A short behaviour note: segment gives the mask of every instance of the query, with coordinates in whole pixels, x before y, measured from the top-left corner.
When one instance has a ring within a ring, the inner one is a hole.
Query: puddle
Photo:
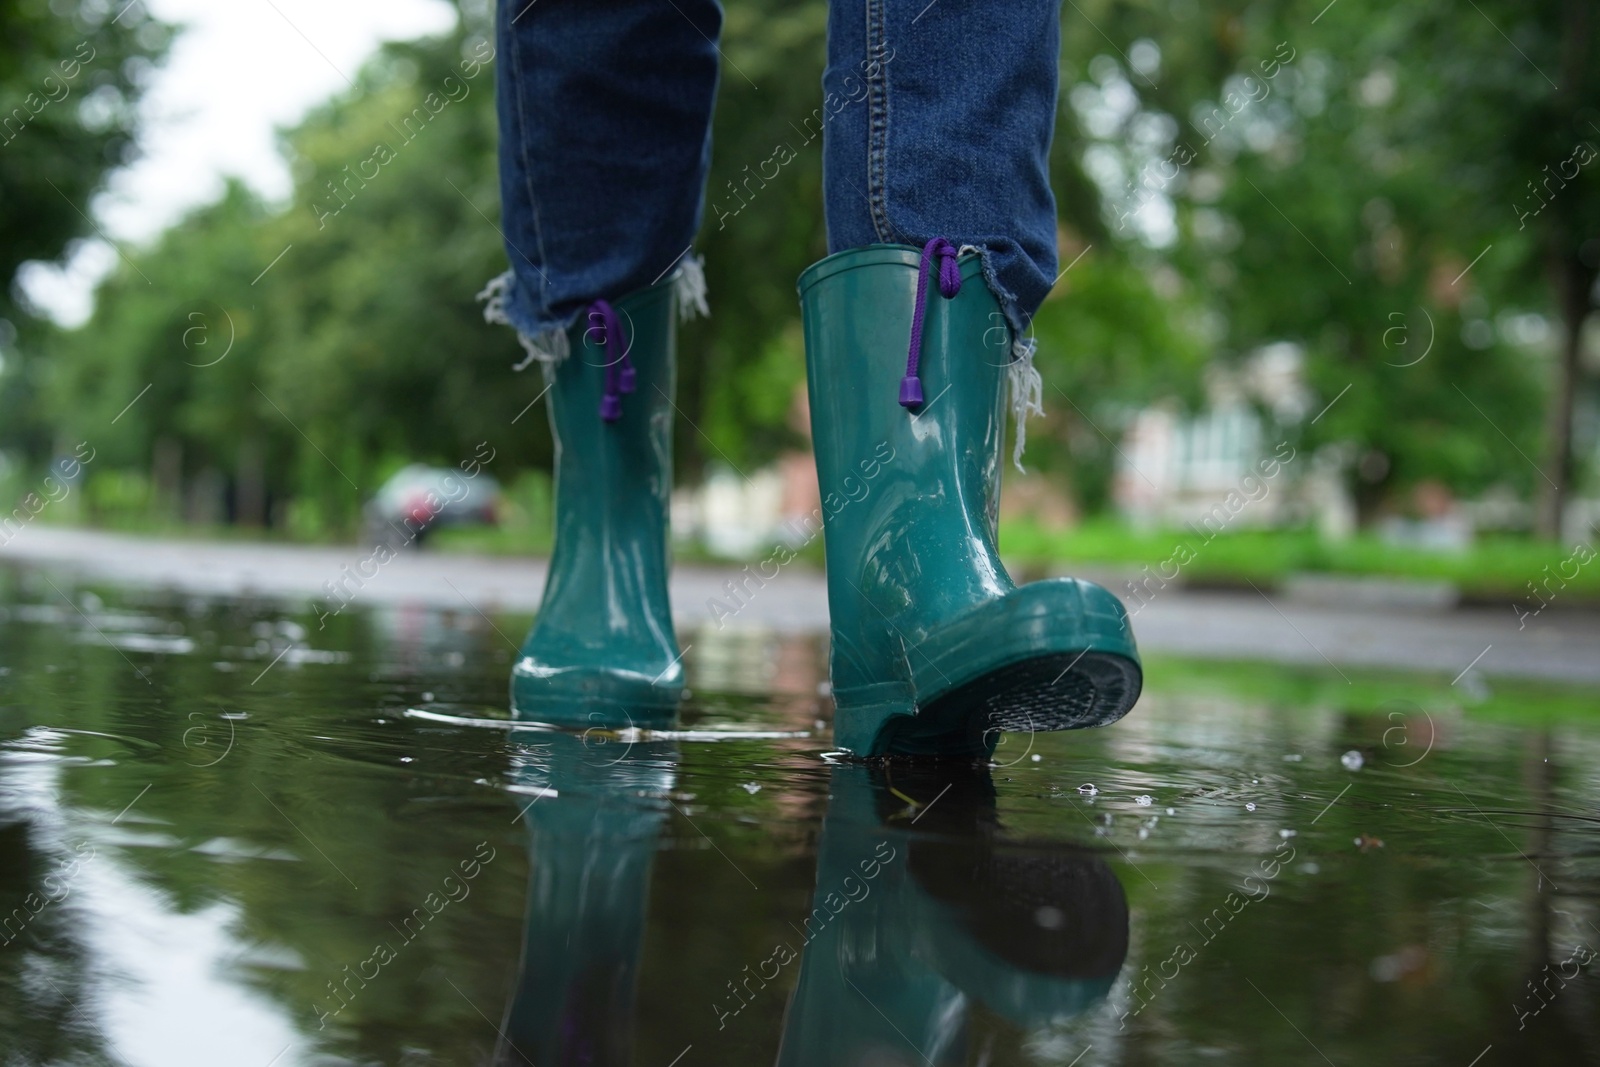
[[[1118,726],[1091,732],[1006,737],[989,769],[866,767],[832,758],[823,640],[750,631],[684,635],[690,699],[674,729],[552,730],[506,720],[505,679],[526,618],[417,610],[348,611],[326,626],[265,603],[52,588],[0,573],[0,1063],[324,1067],[343,1064],[938,1065],[1589,1063],[1600,1058],[1600,727],[1593,692],[1528,685],[1475,695],[1436,679],[1177,662],[1153,662],[1142,704]]]

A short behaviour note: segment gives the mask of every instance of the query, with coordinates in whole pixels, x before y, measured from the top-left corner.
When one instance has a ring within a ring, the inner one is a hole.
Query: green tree
[[[1225,365],[1279,340],[1300,345],[1317,398],[1303,433],[1311,446],[1356,441],[1366,453],[1349,471],[1365,515],[1399,504],[1411,486],[1436,479],[1465,494],[1506,483],[1525,493],[1544,477],[1521,453],[1535,453],[1541,407],[1570,434],[1571,380],[1545,384],[1538,355],[1504,327],[1530,311],[1564,317],[1569,362],[1584,312],[1559,294],[1592,285],[1593,275],[1576,275],[1588,222],[1548,215],[1545,234],[1520,233],[1509,194],[1548,161],[1570,157],[1582,100],[1596,97],[1574,78],[1564,101],[1499,29],[1529,38],[1524,47],[1553,47],[1554,33],[1523,22],[1559,27],[1558,2],[1534,10],[1492,5],[1475,12],[1443,4],[1394,6],[1347,0],[1318,14],[1287,3],[1141,6],[1114,2],[1073,6],[1065,17],[1080,42],[1102,52],[1070,94],[1087,142],[1082,157],[1105,195],[1106,213],[1119,235],[1131,231],[1182,278],[1203,309],[1215,356]],[[1561,270],[1540,267],[1553,247],[1564,249]],[[1575,213],[1582,201],[1575,187],[1560,201]],[[1152,224],[1170,215],[1170,233]]]
[[[1525,494],[1554,477],[1517,454],[1538,454],[1541,414],[1569,438],[1579,333],[1592,283],[1592,167],[1519,218],[1513,193],[1573,156],[1588,72],[1558,94],[1542,77],[1551,3],[1522,16],[1492,4],[1468,14],[1435,2],[1391,10],[1371,0],[1343,0],[1319,16],[1283,3],[1155,4],[1086,0],[1064,8],[1063,101],[1052,158],[1064,275],[1034,320],[1048,414],[1031,425],[1028,461],[1067,486],[1087,509],[1103,506],[1125,417],[1158,397],[1197,403],[1206,364],[1237,365],[1272,343],[1298,346],[1315,396],[1298,417],[1307,446],[1359,444],[1349,475],[1367,516],[1401,505],[1416,484],[1437,480],[1464,494],[1506,484]],[[509,370],[521,353],[507,330],[485,325],[471,296],[505,265],[497,225],[492,89],[485,73],[464,77],[487,24],[478,4],[452,35],[381,49],[356,84],[284,134],[296,181],[291,205],[273,213],[239,189],[184,222],[104,285],[92,323],[51,342],[48,370],[27,377],[55,429],[107,440],[107,460],[93,475],[179,463],[188,479],[221,472],[243,518],[266,513],[237,501],[288,501],[310,528],[352,528],[357,503],[397,464],[416,459],[451,465],[488,440],[501,478],[546,465],[550,447],[542,413],[527,410],[544,383]],[[708,462],[750,469],[797,442],[788,411],[804,371],[793,277],[823,253],[819,90],[826,6],[819,0],[760,0],[728,11],[713,165],[702,234],[714,314],[684,330],[678,449],[682,478],[696,480]],[[1565,322],[1559,361],[1527,342],[1540,315]],[[404,124],[452,77],[456,94],[433,115]],[[1549,387],[1553,367],[1572,380]],[[111,420],[148,385],[137,407]]]
[[[312,113],[284,138],[296,179],[290,208],[271,213],[241,186],[185,220],[101,287],[90,323],[54,339],[47,396],[56,421],[78,437],[107,444],[95,473],[119,467],[142,472],[158,450],[174,457],[188,480],[210,472],[232,485],[234,499],[294,502],[312,528],[354,529],[358,506],[396,466],[415,459],[453,466],[487,439],[497,451],[496,475],[545,460],[550,452],[542,417],[517,418],[542,387],[535,375],[514,375],[517,343],[505,330],[485,324],[473,296],[503,265],[494,212],[494,126],[489,68],[472,58],[487,43],[461,32],[441,39],[387,47],[364,70],[357,88]],[[422,102],[435,93],[457,95],[434,115]]]
[[[1558,537],[1567,500],[1582,475],[1575,462],[1574,403],[1593,388],[1582,368],[1584,326],[1595,309],[1600,268],[1600,58],[1594,43],[1600,27],[1593,5],[1577,0],[1540,0],[1523,4],[1491,0],[1467,15],[1442,5],[1426,7],[1413,24],[1416,70],[1405,69],[1418,91],[1403,136],[1425,139],[1437,175],[1449,183],[1457,233],[1483,239],[1484,265],[1493,257],[1507,294],[1537,293],[1537,306],[1558,323],[1555,360],[1547,372],[1537,528],[1542,537]]]
[[[0,364],[0,432],[38,460],[50,446],[48,426],[39,419],[31,365],[20,356],[29,349],[37,325],[18,301],[12,282],[20,265],[30,260],[49,260],[60,256],[71,240],[93,234],[89,202],[111,169],[129,160],[136,150],[137,103],[154,65],[165,55],[172,29],[152,18],[144,4],[111,6],[106,0],[51,1],[14,0],[0,7],[0,357],[13,365]]]

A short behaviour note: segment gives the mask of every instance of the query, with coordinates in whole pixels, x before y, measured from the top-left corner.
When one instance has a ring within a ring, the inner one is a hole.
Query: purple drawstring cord
[[[918,269],[917,293],[905,374],[900,385],[899,404],[909,409],[923,403],[923,392],[918,373],[925,309],[928,268],[933,257],[940,256],[939,275],[939,291],[947,300],[959,294],[961,283],[957,247],[947,239],[940,237],[928,241],[923,250]]]
[[[617,421],[621,414],[621,394],[634,392],[636,384],[636,372],[629,356],[629,348],[623,332],[620,320],[612,306],[604,299],[593,301],[589,309],[590,330],[599,329],[598,343],[606,348],[609,357],[605,369],[605,385],[600,407],[600,417],[607,422]],[[615,346],[621,346],[621,356],[614,355]]]

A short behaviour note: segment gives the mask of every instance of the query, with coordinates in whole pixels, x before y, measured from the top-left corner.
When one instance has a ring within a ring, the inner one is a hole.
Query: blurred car
[[[494,477],[482,473],[472,477],[457,469],[412,464],[392,475],[364,507],[363,540],[374,544],[386,543],[395,548],[422,543],[428,534],[441,527],[497,524],[502,491]]]

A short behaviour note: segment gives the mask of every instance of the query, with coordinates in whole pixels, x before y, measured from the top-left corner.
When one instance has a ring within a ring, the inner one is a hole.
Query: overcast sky
[[[91,212],[105,236],[120,243],[145,243],[191,209],[220,195],[224,176],[238,176],[270,200],[287,199],[291,176],[275,145],[275,128],[291,125],[312,106],[344,88],[379,42],[441,32],[453,26],[455,8],[439,0],[139,0],[162,20],[186,26],[143,98],[142,158],[114,175],[106,192],[94,201]],[[116,252],[94,238],[75,247],[64,269],[40,264],[24,268],[20,280],[28,297],[65,326],[83,322],[90,312],[93,285],[116,263]]]

